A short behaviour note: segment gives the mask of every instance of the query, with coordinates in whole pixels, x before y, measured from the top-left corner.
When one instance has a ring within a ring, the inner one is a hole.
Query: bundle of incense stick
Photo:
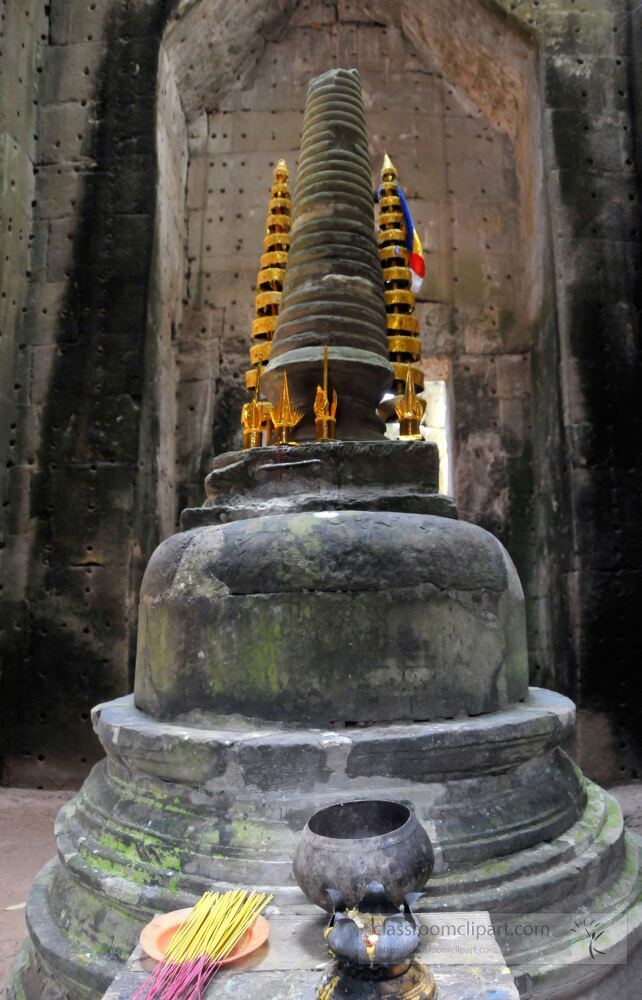
[[[198,1000],[214,975],[271,899],[268,895],[240,890],[233,890],[224,893],[206,892],[197,903],[189,917],[171,939],[165,957],[136,992],[131,1000]]]

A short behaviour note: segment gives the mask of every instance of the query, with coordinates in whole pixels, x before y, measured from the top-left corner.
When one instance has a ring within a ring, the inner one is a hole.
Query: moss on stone
[[[117,855],[123,856],[134,864],[150,866],[150,859],[165,869],[180,872],[182,869],[181,856],[170,847],[164,846],[162,841],[154,835],[142,834],[134,840],[128,843],[110,834],[104,834],[98,841],[101,847]],[[132,876],[132,880],[138,880]]]
[[[498,878],[505,874],[506,871],[510,869],[510,863],[504,860],[496,861],[488,862],[480,866],[476,870],[480,875],[486,878]]]
[[[143,885],[149,881],[148,877],[142,872],[98,855],[92,855],[89,861],[91,867],[95,868],[107,875],[119,877],[132,882]]]
[[[263,848],[266,847],[270,838],[264,824],[246,819],[232,821],[232,843],[237,847]]]
[[[145,793],[141,793],[136,796],[136,801],[140,803],[144,803],[157,810],[183,815],[196,818],[197,814],[177,804],[180,800],[176,797],[172,800],[156,790],[149,788]]]

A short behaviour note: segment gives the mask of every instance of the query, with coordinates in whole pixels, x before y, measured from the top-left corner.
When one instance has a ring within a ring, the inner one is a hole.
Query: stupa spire
[[[270,195],[263,248],[256,285],[255,316],[252,326],[252,337],[254,342],[249,351],[251,367],[245,374],[246,390],[255,392],[252,402],[244,405],[241,416],[244,432],[244,447],[254,447],[261,444],[270,444],[271,430],[270,405],[261,399],[259,390],[262,374],[269,359],[272,339],[277,321],[290,242],[291,216],[291,202],[289,186],[289,173],[286,160],[280,159],[275,167]],[[254,429],[255,420],[259,420],[259,430]],[[252,422],[252,429],[246,424],[250,418]]]
[[[376,409],[392,377],[386,340],[386,324],[383,284],[374,231],[371,171],[360,81],[357,70],[331,70],[312,80],[308,88],[293,210],[292,239],[282,299],[268,363],[263,382],[266,396],[274,403],[279,395],[282,373],[286,369],[294,405],[306,411],[296,435],[298,440],[315,440],[315,416],[310,403],[314,398],[325,345],[328,349],[333,385],[342,403],[336,436],[345,439],[377,439],[385,431]]]
[[[387,153],[385,153],[381,171],[379,203],[379,250],[384,282],[388,348],[394,374],[393,397],[382,404],[379,411],[384,420],[394,420],[398,406],[403,407],[407,394],[407,380],[410,375],[414,390],[423,390],[424,378],[422,370],[415,364],[422,357],[418,318],[414,315],[415,305],[415,296],[412,290],[412,277],[408,262],[409,252],[406,248],[406,227],[398,183],[398,172]],[[425,408],[425,401],[415,399],[421,409],[420,418]]]

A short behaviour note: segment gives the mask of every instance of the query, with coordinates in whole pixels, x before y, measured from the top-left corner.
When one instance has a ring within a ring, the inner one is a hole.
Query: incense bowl
[[[301,835],[294,858],[293,869],[295,878],[308,899],[327,911],[333,911],[336,894],[340,894],[348,908],[356,908],[363,898],[369,884],[374,881],[381,883],[388,899],[396,906],[401,905],[406,894],[422,890],[434,865],[434,854],[429,837],[409,804],[386,800],[355,800],[329,806],[312,814]]]

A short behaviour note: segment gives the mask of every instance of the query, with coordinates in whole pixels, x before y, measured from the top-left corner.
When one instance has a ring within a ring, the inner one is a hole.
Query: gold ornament
[[[414,381],[410,367],[407,369],[404,394],[400,401],[395,398],[395,411],[400,424],[399,440],[423,440],[419,429],[424,410],[420,401],[416,395]]]
[[[243,427],[243,449],[271,444],[272,428],[270,406],[268,402],[259,399],[260,387],[261,369],[257,367],[257,376],[253,400],[243,405],[241,413],[241,423]]]
[[[296,445],[296,442],[290,439],[291,433],[304,416],[304,411],[293,410],[290,403],[287,374],[284,370],[279,402],[271,408],[271,419],[274,429],[274,443],[278,445]]]
[[[249,352],[252,367],[245,374],[246,389],[254,393],[252,402],[244,404],[241,416],[243,431],[244,448],[270,444],[272,431],[270,405],[259,397],[261,376],[269,359],[272,339],[276,326],[290,241],[291,215],[291,202],[289,188],[289,173],[285,160],[280,159],[274,171],[266,224],[266,232],[257,280],[255,303],[255,318],[252,325],[252,335],[254,342]],[[260,415],[260,428],[256,426]]]
[[[336,415],[338,400],[336,389],[332,393],[332,404],[329,400],[328,387],[328,348],[325,344],[323,356],[323,386],[317,386],[314,406],[316,441],[323,441],[334,440],[336,435]]]
[[[397,170],[386,152],[381,171],[381,194],[379,202],[379,251],[383,274],[389,356],[393,366],[394,379],[391,398],[383,402],[379,409],[380,416],[387,421],[393,420],[399,409],[404,407],[407,395],[407,381],[410,374],[413,385],[413,395],[416,388],[423,389],[424,376],[422,370],[414,364],[420,360],[421,350],[418,318],[414,315],[415,297],[411,287],[411,272],[407,265],[408,252],[405,246],[405,228],[398,188],[398,175]],[[425,408],[425,402],[414,395],[413,414],[418,406],[420,420]],[[401,437],[410,438],[418,436],[418,423],[416,433],[407,434],[401,433]]]

